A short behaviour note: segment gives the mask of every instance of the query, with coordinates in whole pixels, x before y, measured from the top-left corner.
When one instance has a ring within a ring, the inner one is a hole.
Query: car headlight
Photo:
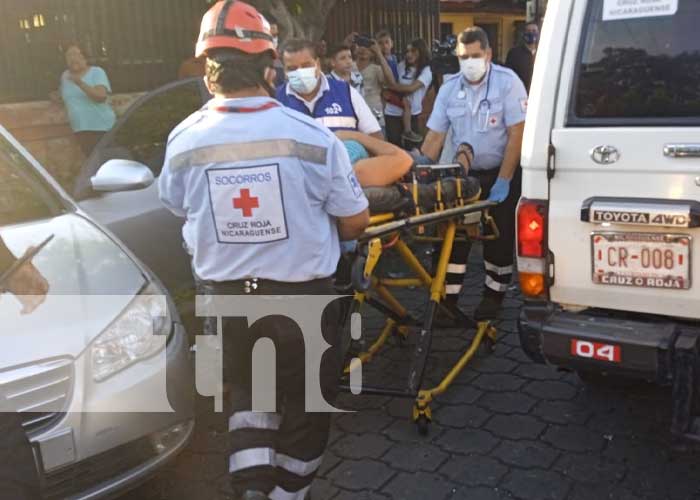
[[[154,284],[150,284],[136,297],[110,326],[96,338],[91,347],[91,362],[93,378],[98,382],[102,381],[132,365],[140,361],[151,357],[163,349],[172,328],[172,322],[164,292]]]

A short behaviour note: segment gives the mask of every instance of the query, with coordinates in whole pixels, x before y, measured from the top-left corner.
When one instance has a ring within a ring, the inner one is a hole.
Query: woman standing
[[[391,70],[380,50],[374,49],[383,68],[387,88],[404,95],[406,102],[405,108],[393,103],[387,103],[385,110],[386,131],[389,142],[401,146],[403,136],[413,142],[420,142],[421,137],[414,134],[418,128],[418,118],[423,110],[423,101],[432,81],[432,72],[430,66],[430,53],[425,40],[417,39],[408,46],[405,60],[398,64],[399,80],[395,79]],[[378,47],[375,43],[374,47]]]
[[[60,96],[66,107],[70,124],[83,153],[87,157],[103,135],[113,127],[116,120],[116,115],[107,101],[111,90],[110,82],[104,70],[96,66],[89,66],[80,48],[76,45],[70,45],[65,53],[67,69],[62,75],[60,85]]]

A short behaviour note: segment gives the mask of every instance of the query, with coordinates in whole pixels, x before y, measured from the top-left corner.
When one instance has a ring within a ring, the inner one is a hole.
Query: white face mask
[[[461,71],[465,78],[470,82],[478,82],[483,78],[487,71],[487,63],[485,58],[471,58],[460,60],[460,65]]]
[[[297,93],[304,95],[309,94],[315,90],[318,84],[319,80],[316,67],[310,68],[300,68],[287,74],[290,86]]]

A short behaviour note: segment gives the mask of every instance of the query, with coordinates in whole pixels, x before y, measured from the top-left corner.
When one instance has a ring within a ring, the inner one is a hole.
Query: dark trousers
[[[22,421],[20,415],[10,408],[4,396],[0,394],[0,499],[17,500],[37,500],[41,498],[39,486],[39,478],[31,446],[21,425]]]
[[[229,471],[233,489],[237,494],[252,489],[263,492],[273,498],[304,499],[320,466],[327,443],[330,429],[330,413],[306,413],[305,385],[306,361],[303,335],[295,322],[283,316],[268,316],[248,326],[245,319],[232,318],[223,320],[224,364],[224,377],[231,387],[229,430],[230,446]],[[253,371],[252,354],[254,348],[260,339],[270,339],[274,345],[276,353],[276,369],[276,413],[253,412]],[[337,301],[327,307],[321,319],[324,340],[333,347],[325,352],[320,371],[322,391],[327,402],[332,405],[336,397],[341,366],[339,351],[340,319],[341,309]],[[319,280],[307,283],[289,284],[261,282],[259,295],[335,295],[331,280]],[[242,295],[242,287],[237,283],[209,284],[207,293],[219,295]]]
[[[514,270],[514,255],[516,228],[516,208],[521,195],[522,183],[522,171],[519,166],[511,182],[509,198],[490,211],[500,231],[500,239],[484,242],[483,249],[486,275],[485,282],[485,293],[503,297],[511,283]],[[447,300],[456,303],[461,292],[467,270],[467,263],[471,248],[471,242],[455,244],[448,269],[447,280]],[[491,189],[498,178],[499,169],[485,171],[471,171],[469,175],[478,178],[482,187],[481,199],[485,201],[489,197]]]
[[[389,116],[385,116],[386,128],[386,135],[387,141],[399,147],[403,147],[402,138],[402,134],[404,133],[403,118],[401,117]],[[414,132],[418,132],[418,115],[412,116],[411,125]]]
[[[92,152],[94,148],[101,139],[105,134],[105,132],[99,131],[83,131],[79,132],[76,132],[75,135],[77,141],[85,157],[89,157]]]

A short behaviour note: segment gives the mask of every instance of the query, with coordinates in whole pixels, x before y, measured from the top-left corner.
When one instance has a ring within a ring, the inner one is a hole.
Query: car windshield
[[[631,2],[610,2],[606,0],[593,0],[589,8],[584,43],[580,55],[578,75],[575,85],[574,118],[579,120],[612,119],[624,119],[642,124],[646,121],[677,118],[700,119],[700,39],[697,28],[700,17],[700,2],[689,1],[677,2],[677,11],[674,7],[676,2],[649,2],[647,7],[634,6]]]
[[[61,201],[36,171],[29,161],[13,146],[7,138],[0,134],[0,227],[44,219],[56,216],[65,210]]]

